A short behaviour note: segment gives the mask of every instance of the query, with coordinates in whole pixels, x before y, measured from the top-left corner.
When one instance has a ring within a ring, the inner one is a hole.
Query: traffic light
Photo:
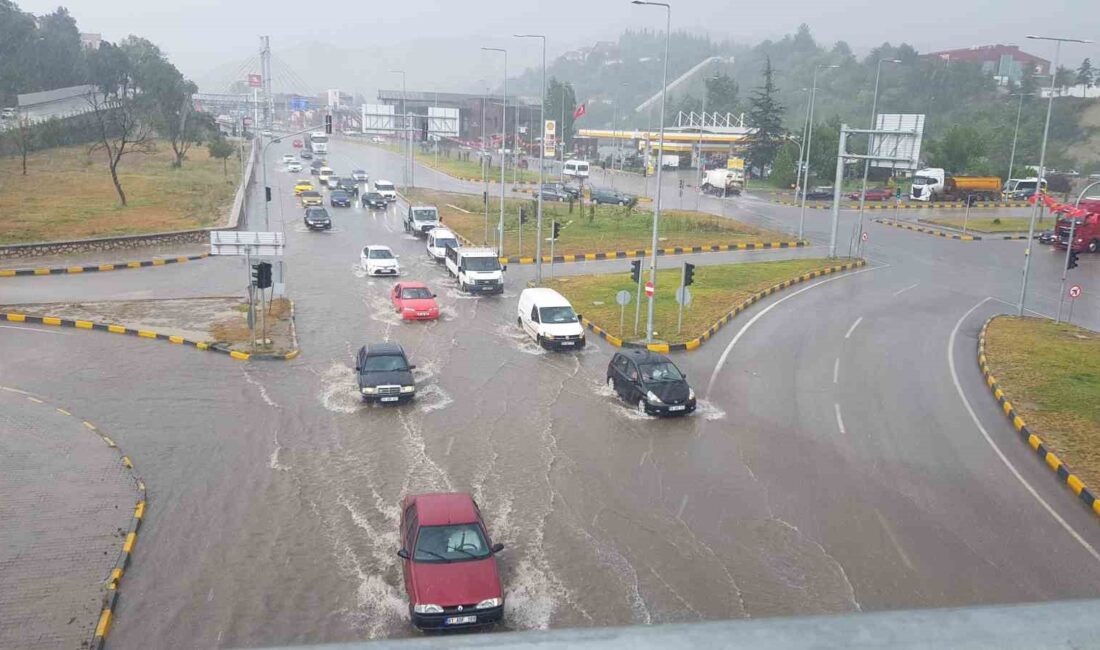
[[[641,276],[641,260],[635,260],[631,262],[632,271],[631,269],[631,277],[633,282],[640,282]]]
[[[260,262],[252,266],[252,273],[253,285],[261,290],[272,287],[272,265],[267,262]]]
[[[265,197],[267,202],[270,202],[272,199],[271,187],[265,187]]]
[[[685,262],[684,267],[684,277],[683,286],[688,286],[694,283],[694,279],[695,265],[690,263]]]
[[[521,206],[520,209],[519,219],[521,224],[526,224],[528,219],[526,207]]]
[[[428,141],[428,137],[429,129],[428,120],[426,119],[422,121],[421,134],[421,141],[425,142]]]
[[[332,119],[332,115],[325,115],[325,134],[332,134],[333,132]]]
[[[556,241],[559,237],[561,228],[561,224],[556,221],[552,221],[552,239]]]
[[[1078,252],[1070,250],[1067,262],[1067,270],[1075,268],[1078,266]]]

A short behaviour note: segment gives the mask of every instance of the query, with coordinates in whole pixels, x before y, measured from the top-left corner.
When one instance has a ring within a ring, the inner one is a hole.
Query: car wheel
[[[1100,240],[1094,239],[1089,242],[1087,249],[1091,253],[1096,253],[1100,248]]]
[[[614,378],[608,375],[607,380],[607,386],[613,393],[617,394],[617,389],[615,383]]]
[[[517,324],[521,329],[521,331],[523,327],[522,324],[522,318],[517,316]]]
[[[644,399],[639,399],[637,403],[637,409],[640,414],[644,415],[648,415],[646,407],[646,403]]]
[[[624,206],[626,205],[626,201],[624,200],[622,201],[620,201],[619,204],[620,206]]]

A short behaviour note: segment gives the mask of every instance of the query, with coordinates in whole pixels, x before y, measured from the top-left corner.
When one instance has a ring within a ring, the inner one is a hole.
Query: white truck
[[[744,185],[744,175],[742,170],[730,169],[714,169],[705,171],[701,184],[702,192],[719,196],[740,195]]]
[[[414,206],[410,205],[403,221],[404,228],[405,232],[420,236],[424,235],[441,224],[437,208],[433,206]]]
[[[456,247],[458,248],[447,248],[445,254],[445,262],[449,275],[457,279],[460,289],[465,292],[474,293],[491,293],[502,294],[504,290],[504,273],[508,267],[501,265],[497,252],[490,248]]]

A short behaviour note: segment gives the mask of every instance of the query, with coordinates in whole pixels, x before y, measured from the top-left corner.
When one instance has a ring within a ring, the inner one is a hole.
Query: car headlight
[[[646,395],[646,399],[651,403],[659,404],[663,403],[661,399],[655,394],[652,391],[648,391]]]
[[[555,336],[550,334],[546,334],[545,336],[544,334],[544,338],[548,340],[554,340],[555,338]]]
[[[502,598],[490,598],[479,602],[476,606],[476,609],[483,609],[496,607],[500,606],[502,602]]]
[[[435,604],[417,604],[413,608],[415,613],[425,614],[442,613],[444,609],[440,606]]]
[[[414,392],[416,386],[412,385],[407,385],[409,386],[401,386],[401,393],[410,393]]]
[[[410,307],[405,307],[404,306],[403,311],[407,313],[411,313],[416,311],[414,308]]]
[[[366,395],[375,394],[377,391],[376,387],[372,387],[368,386],[367,387],[363,387],[361,390],[363,394],[368,394]]]
[[[694,390],[691,388],[689,388],[689,392],[688,399],[690,400],[694,400],[696,396]]]

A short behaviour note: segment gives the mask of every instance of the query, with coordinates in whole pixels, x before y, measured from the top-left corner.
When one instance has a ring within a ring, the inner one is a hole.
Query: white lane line
[[[903,549],[893,532],[880,512],[876,509],[874,512],[881,525],[907,568],[912,571],[915,569],[910,559]]]
[[[837,357],[834,362],[833,377],[833,383],[836,384],[838,383],[839,371],[840,363],[840,359],[841,358]]]
[[[711,390],[730,353],[740,339],[754,323],[773,309],[785,301],[795,297],[804,292],[831,282],[852,277],[867,272],[890,267],[888,265],[870,267],[842,275],[831,277],[798,290],[778,300],[759,312],[742,327],[727,346],[720,357],[718,362],[713,371],[707,386],[707,395],[708,399]]]
[[[42,329],[38,329],[33,327],[0,325],[0,328],[16,330],[28,332],[32,332],[57,335],[66,335],[69,333],[65,332]]]
[[[683,497],[677,513],[677,519],[681,519],[686,506],[688,502],[688,496],[686,493]]]
[[[838,429],[840,433],[846,435],[846,430],[842,418],[839,403],[834,403],[834,407],[835,413]]]
[[[893,293],[893,296],[897,296],[905,292],[918,286],[919,286],[919,283],[916,283],[912,285],[899,290]]]
[[[451,452],[455,438],[453,436],[449,438],[449,439],[445,453],[445,456],[449,456]]]
[[[862,316],[857,318],[855,322],[851,325],[844,337],[845,339],[849,339],[851,335],[861,322],[862,322],[863,318]]]
[[[957,322],[950,335],[948,343],[947,360],[954,385],[958,394],[973,422],[997,456],[1013,475],[1048,513],[1096,560],[1100,562],[1100,554],[1057,513],[1020,474],[995,443],[977,416],[963,391],[956,369],[954,354],[954,348],[957,335],[962,324],[971,314],[988,301],[997,299],[988,296],[970,308]]]

